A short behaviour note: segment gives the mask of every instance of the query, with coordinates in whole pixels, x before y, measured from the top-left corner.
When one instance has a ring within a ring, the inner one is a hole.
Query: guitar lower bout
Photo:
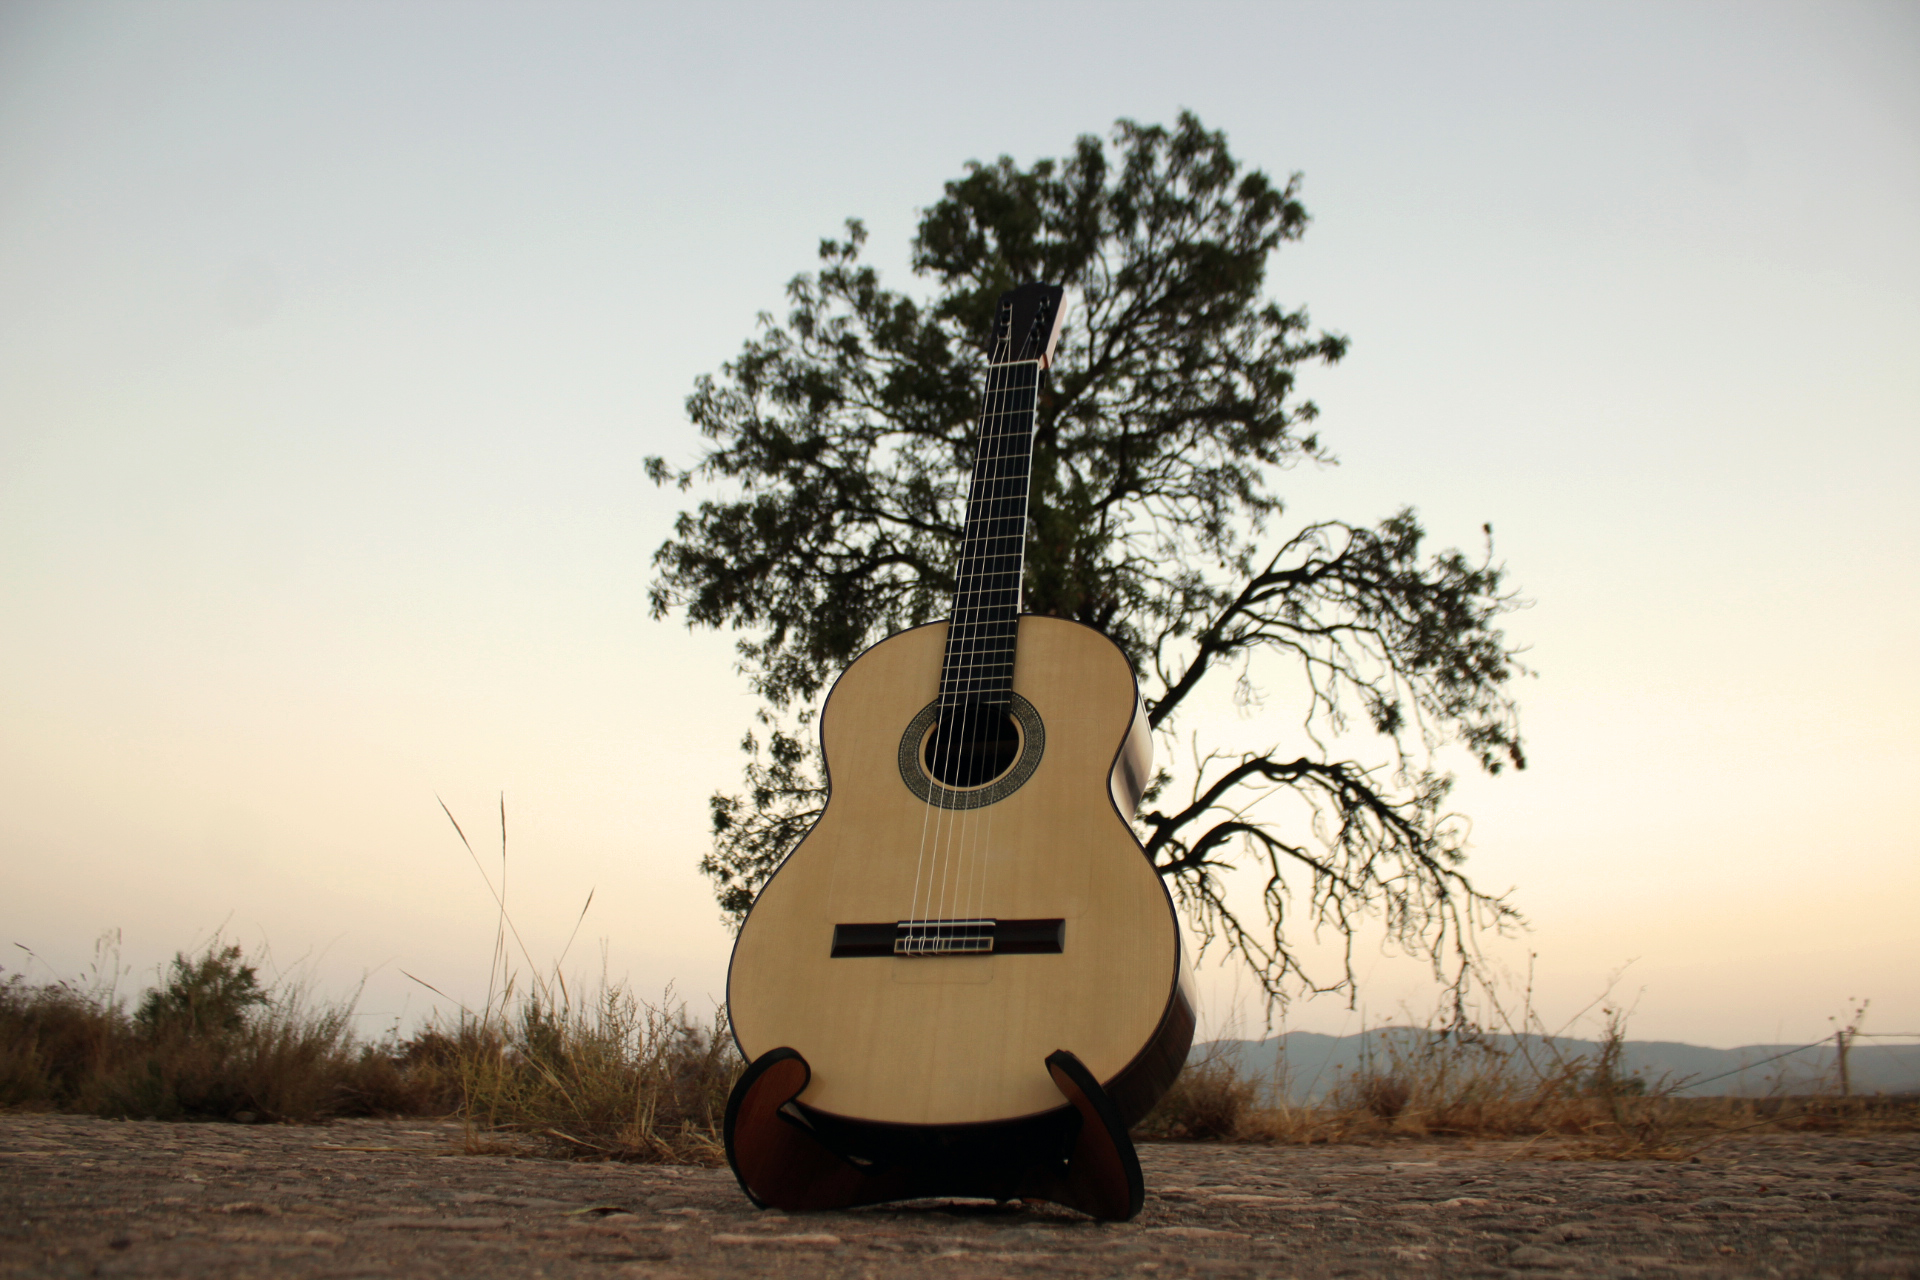
[[[1011,1122],[1060,1110],[1061,1091],[1041,1065],[1055,1050],[1069,1050],[1124,1112],[1143,1114],[1174,1077],[1191,1039],[1192,1017],[1179,929],[1169,897],[1134,835],[1128,817],[1147,769],[1136,687],[1125,656],[1102,634],[1064,619],[1021,617],[1011,709],[1013,751],[996,776],[940,778],[926,743],[936,730],[945,623],[903,632],[867,650],[839,679],[822,713],[822,735],[831,782],[830,800],[817,824],[764,888],[741,930],[729,975],[728,1000],[735,1034],[748,1061],[781,1046],[803,1055],[811,1076],[797,1103],[806,1112],[848,1123],[890,1126],[970,1126]]]

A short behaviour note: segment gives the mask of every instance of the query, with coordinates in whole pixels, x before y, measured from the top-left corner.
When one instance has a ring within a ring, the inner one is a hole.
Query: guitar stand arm
[[[1045,1068],[1072,1111],[1066,1127],[1073,1135],[1064,1159],[1058,1149],[1039,1149],[1018,1138],[960,1163],[941,1158],[936,1143],[919,1156],[886,1162],[860,1161],[839,1150],[792,1105],[810,1081],[810,1067],[796,1050],[778,1047],[751,1062],[729,1096],[723,1130],[727,1159],[746,1196],[756,1205],[794,1211],[836,1209],[908,1199],[947,1196],[1044,1199],[1105,1220],[1130,1220],[1143,1205],[1144,1185],[1139,1162],[1118,1108],[1074,1053],[1060,1049],[1045,1059]]]

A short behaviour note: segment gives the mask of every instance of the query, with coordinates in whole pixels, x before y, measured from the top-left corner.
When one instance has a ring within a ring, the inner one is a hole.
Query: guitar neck
[[[1038,359],[997,364],[989,368],[975,461],[969,486],[966,518],[940,688],[943,709],[972,703],[1005,706],[1010,699],[1026,536],[1033,432],[1041,365]]]

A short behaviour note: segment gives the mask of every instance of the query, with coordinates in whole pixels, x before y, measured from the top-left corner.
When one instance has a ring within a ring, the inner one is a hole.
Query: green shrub
[[[241,947],[232,943],[222,948],[215,943],[194,959],[177,952],[164,986],[147,991],[134,1018],[135,1025],[150,1038],[158,1039],[173,1036],[196,1038],[233,1035],[245,1030],[250,1012],[270,1004],[269,994],[260,987],[255,967],[245,963]]]

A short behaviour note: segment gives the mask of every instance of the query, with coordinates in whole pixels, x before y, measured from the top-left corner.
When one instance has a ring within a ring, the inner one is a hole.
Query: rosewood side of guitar
[[[781,1045],[800,1051],[813,1071],[802,1105],[845,1120],[893,1125],[940,1126],[990,1124],[1059,1110],[1062,1099],[1043,1063],[1059,1048],[1075,1053],[1132,1122],[1169,1086],[1192,1040],[1192,1005],[1174,906],[1127,821],[1148,773],[1148,740],[1130,667],[1114,643],[1092,629],[1057,618],[1022,617],[1012,686],[1038,713],[1046,734],[1039,765],[1017,791],[972,811],[932,808],[903,782],[899,753],[904,731],[937,696],[947,624],[930,624],[889,638],[864,653],[838,680],[822,713],[822,735],[831,781],[830,801],[814,828],[764,887],[740,933],[729,974],[728,999],[734,1033],[747,1060]],[[1064,921],[1059,953],[920,957],[831,955],[835,925],[906,920],[939,874],[938,917]]]

